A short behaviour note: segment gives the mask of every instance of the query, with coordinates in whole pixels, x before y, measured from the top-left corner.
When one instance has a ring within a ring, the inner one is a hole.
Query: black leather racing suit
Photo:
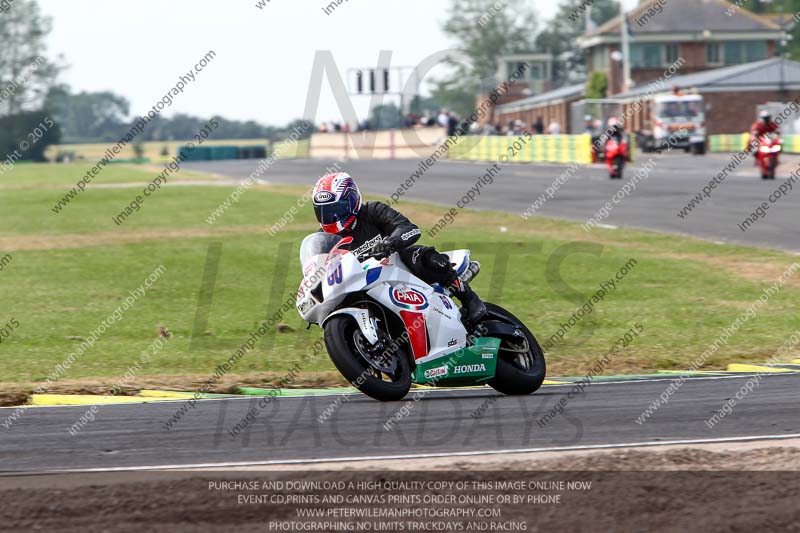
[[[421,236],[421,230],[403,215],[383,202],[369,202],[362,205],[354,225],[347,231],[340,233],[342,237],[350,236],[354,240],[346,248],[359,254],[369,251],[373,245],[385,239],[390,241],[394,249],[398,251],[401,258],[415,276],[430,284],[435,283],[446,286],[450,285],[456,280],[457,276],[446,255],[438,253],[434,248],[414,244]]]

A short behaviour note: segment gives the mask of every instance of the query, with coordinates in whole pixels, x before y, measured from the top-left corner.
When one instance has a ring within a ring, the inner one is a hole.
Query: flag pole
[[[628,20],[624,5],[624,1],[620,1],[621,18],[622,22],[621,27],[622,55],[623,53],[623,73],[622,90],[625,94],[630,88],[631,76],[630,53],[630,35],[628,27]]]

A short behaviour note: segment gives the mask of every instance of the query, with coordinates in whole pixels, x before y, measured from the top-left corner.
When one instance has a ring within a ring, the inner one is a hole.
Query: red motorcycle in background
[[[780,137],[777,133],[768,133],[759,137],[759,142],[756,156],[756,160],[761,170],[762,179],[767,180],[774,180],[779,160],[779,154],[782,150],[782,141]]]
[[[627,135],[623,133],[618,139],[613,136],[609,137],[606,143],[605,150],[605,160],[609,173],[610,179],[622,179],[624,166],[629,156],[629,143]]]

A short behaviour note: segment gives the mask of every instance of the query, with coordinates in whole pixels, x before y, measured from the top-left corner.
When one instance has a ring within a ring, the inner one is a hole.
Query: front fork
[[[323,326],[331,317],[339,315],[348,315],[353,317],[365,338],[371,344],[376,344],[379,340],[376,318],[375,320],[367,309],[350,307],[340,309],[327,316],[321,325]]]

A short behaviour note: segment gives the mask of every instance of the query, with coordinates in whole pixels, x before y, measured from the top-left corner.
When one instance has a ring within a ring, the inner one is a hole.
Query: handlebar
[[[382,254],[376,254],[371,251],[367,251],[369,252],[364,252],[356,256],[356,259],[360,262],[362,262],[368,259],[373,258],[378,259],[382,259],[386,257],[386,255]]]

